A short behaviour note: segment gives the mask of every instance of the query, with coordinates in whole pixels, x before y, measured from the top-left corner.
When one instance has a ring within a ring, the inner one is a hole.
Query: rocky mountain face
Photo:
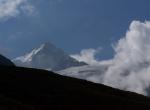
[[[60,49],[56,47],[50,43],[44,43],[46,44],[42,44],[39,48],[34,49],[30,52],[25,55],[21,56],[22,57],[18,57],[14,59],[13,58],[13,62],[18,66],[34,68],[45,69],[53,70],[56,71],[65,69],[71,67],[75,66],[79,66],[86,65],[86,63],[82,62],[80,62],[71,57],[61,49]]]

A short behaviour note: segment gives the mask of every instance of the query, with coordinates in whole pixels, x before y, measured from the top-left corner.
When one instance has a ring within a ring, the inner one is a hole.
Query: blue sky
[[[22,55],[30,50],[35,47],[39,46],[40,44],[48,41],[63,49],[70,54],[79,53],[82,49],[95,48],[101,47],[102,49],[98,56],[99,59],[111,59],[114,53],[112,48],[112,44],[116,43],[120,38],[124,36],[129,27],[130,23],[134,20],[138,20],[143,21],[150,19],[150,12],[149,14],[150,6],[150,0],[28,0],[6,0],[8,3],[13,1],[17,3],[12,9],[5,13],[3,13],[3,5],[0,0],[0,52],[10,58],[13,58]],[[6,5],[5,9],[10,5]]]

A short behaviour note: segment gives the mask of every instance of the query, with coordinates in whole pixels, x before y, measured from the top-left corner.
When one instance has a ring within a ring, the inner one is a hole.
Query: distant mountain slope
[[[16,67],[6,67],[2,66],[4,67],[0,67],[0,102],[0,108],[5,108],[0,110],[108,110],[149,110],[150,108],[150,98],[130,92],[127,92],[116,89],[102,85],[89,82],[86,81],[63,76],[46,71],[42,70],[22,68]]]
[[[101,80],[101,83],[103,79],[102,79],[105,72],[108,68],[108,65],[96,65],[98,66],[94,65],[84,65],[86,66],[74,67],[69,68],[59,71],[56,72],[60,74],[61,74],[61,75],[73,77],[86,80],[98,83],[100,83]]]
[[[5,57],[1,55],[0,56],[0,65],[10,66],[14,66],[14,65],[10,60]]]
[[[13,61],[17,66],[28,67],[44,69],[59,70],[60,70],[74,66],[80,66],[85,65],[87,64],[83,62],[79,62],[71,57],[66,53],[62,50],[49,43],[44,43],[46,44],[42,44],[39,48],[35,49],[34,49],[29,53],[25,55],[14,59]]]

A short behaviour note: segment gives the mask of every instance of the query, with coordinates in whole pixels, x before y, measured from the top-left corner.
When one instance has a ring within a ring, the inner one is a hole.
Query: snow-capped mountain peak
[[[61,49],[57,47],[50,43],[45,43],[43,44],[38,48],[33,49],[32,51],[20,57],[14,59],[13,61],[16,65],[26,67],[30,67],[44,69],[60,70],[74,66],[79,66],[86,65],[86,63],[82,62],[78,62],[78,61],[71,57]]]
[[[37,53],[38,55],[38,51],[39,52],[46,49],[47,48],[49,48],[50,44],[51,43],[46,43],[42,44],[39,48],[36,49],[36,48],[31,51],[31,52],[26,54],[23,56],[19,57],[13,60],[19,60],[23,62],[31,62],[33,58]]]

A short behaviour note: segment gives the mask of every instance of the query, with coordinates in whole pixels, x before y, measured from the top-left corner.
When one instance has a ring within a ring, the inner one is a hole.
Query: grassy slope
[[[128,110],[130,109],[135,110],[139,110],[150,109],[150,98],[144,97],[144,96],[129,92],[126,92],[108,87],[103,85],[93,83],[82,80],[66,77],[55,74],[54,73],[42,70],[22,68],[16,67],[0,67],[0,109],[3,110],[58,110],[104,110],[108,109],[117,110]]]

